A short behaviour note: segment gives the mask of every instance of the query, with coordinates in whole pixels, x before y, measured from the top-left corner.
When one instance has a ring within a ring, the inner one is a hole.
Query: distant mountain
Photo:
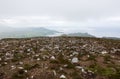
[[[64,34],[68,36],[72,36],[83,37],[96,37],[92,35],[87,33],[72,33],[68,34]]]
[[[59,32],[52,30],[41,27],[35,28],[15,28],[5,27],[3,28],[4,27],[0,28],[3,30],[0,30],[0,38],[19,38],[32,37],[46,36],[51,35]]]
[[[48,36],[70,36],[85,37],[96,37],[87,33],[72,33],[66,34],[53,30],[47,29],[42,27],[38,27],[34,28],[36,27],[32,28],[34,27],[28,28],[15,28],[4,26],[0,26],[0,38],[20,38],[33,37]]]
[[[120,40],[120,38],[116,37],[103,37],[101,38],[108,39]]]

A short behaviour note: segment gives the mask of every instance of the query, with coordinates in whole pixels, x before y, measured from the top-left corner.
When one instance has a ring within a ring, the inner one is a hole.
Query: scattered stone
[[[27,49],[28,52],[32,51],[30,50],[32,49]]]
[[[82,69],[84,67],[78,66],[74,67],[78,69]]]
[[[23,71],[26,73],[29,71],[25,70]]]
[[[23,65],[23,62],[19,62],[20,65]]]
[[[37,58],[37,61],[41,60],[39,59],[41,58]]]
[[[65,64],[64,67],[67,67],[68,65],[69,64]]]
[[[107,54],[109,52],[105,51],[102,51],[101,54]]]
[[[60,78],[61,79],[66,79],[66,76],[65,75],[61,75]]]
[[[75,57],[72,59],[72,63],[78,63],[79,61],[77,57]]]
[[[78,55],[80,53],[76,52],[73,52],[73,55]]]
[[[64,70],[62,69],[64,68],[60,67],[60,71]]]
[[[88,59],[90,56],[91,55],[87,55]]]
[[[55,70],[53,70],[54,76],[58,75],[57,74]]]
[[[18,69],[25,69],[22,67],[18,67]]]
[[[33,76],[29,77],[32,79],[35,77]]]
[[[54,60],[56,59],[55,56],[50,56],[52,57],[49,59]]]
[[[12,65],[12,67],[11,65],[12,70],[16,69],[16,67]]]
[[[84,69],[83,67],[82,70],[81,68],[82,73],[87,73]]]
[[[36,54],[35,56],[38,57],[40,55]]]
[[[5,62],[3,63],[6,65],[9,63]]]
[[[32,53],[27,53],[27,55],[30,55]]]

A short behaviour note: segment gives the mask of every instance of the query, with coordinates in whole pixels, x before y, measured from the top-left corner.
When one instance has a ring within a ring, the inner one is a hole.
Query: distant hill
[[[69,34],[64,34],[67,36],[71,36],[84,37],[96,37],[92,35],[87,33],[71,33]]]
[[[120,40],[120,38],[116,37],[103,37],[101,38],[108,39]]]
[[[42,27],[38,27],[38,28],[10,28],[10,27],[7,28],[7,27],[2,28],[2,30],[0,30],[0,38],[25,38],[25,37],[39,37],[39,36],[48,36],[48,35],[51,35],[56,33],[59,33],[57,31],[51,30],[50,29],[47,29]],[[9,29],[8,29],[9,28]]]

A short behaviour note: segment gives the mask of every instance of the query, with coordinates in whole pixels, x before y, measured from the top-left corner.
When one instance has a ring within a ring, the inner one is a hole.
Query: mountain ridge
[[[35,28],[11,28],[11,26],[9,30],[5,30],[3,29],[1,30],[0,31],[0,38],[20,38],[33,37],[46,36],[52,34],[58,33],[58,31],[47,29],[43,27]],[[2,30],[3,30],[4,30],[3,32]]]
[[[84,33],[78,32],[76,33],[71,33],[61,35],[63,36],[71,36],[74,37],[72,36],[79,37],[96,37],[88,33]]]

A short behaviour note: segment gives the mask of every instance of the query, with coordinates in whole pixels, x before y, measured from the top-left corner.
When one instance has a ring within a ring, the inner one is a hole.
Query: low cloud
[[[112,35],[111,36],[115,35],[119,37],[120,37],[120,32],[114,32],[119,29],[120,31],[120,4],[119,6],[120,0],[18,0],[1,0],[0,3],[0,25],[4,26],[8,26],[17,28],[30,27],[45,27],[51,29],[58,30],[64,32],[86,32],[94,34],[92,35],[104,36],[104,35],[108,36]],[[110,28],[113,29],[115,30],[110,30]],[[105,31],[102,30],[107,30]]]

